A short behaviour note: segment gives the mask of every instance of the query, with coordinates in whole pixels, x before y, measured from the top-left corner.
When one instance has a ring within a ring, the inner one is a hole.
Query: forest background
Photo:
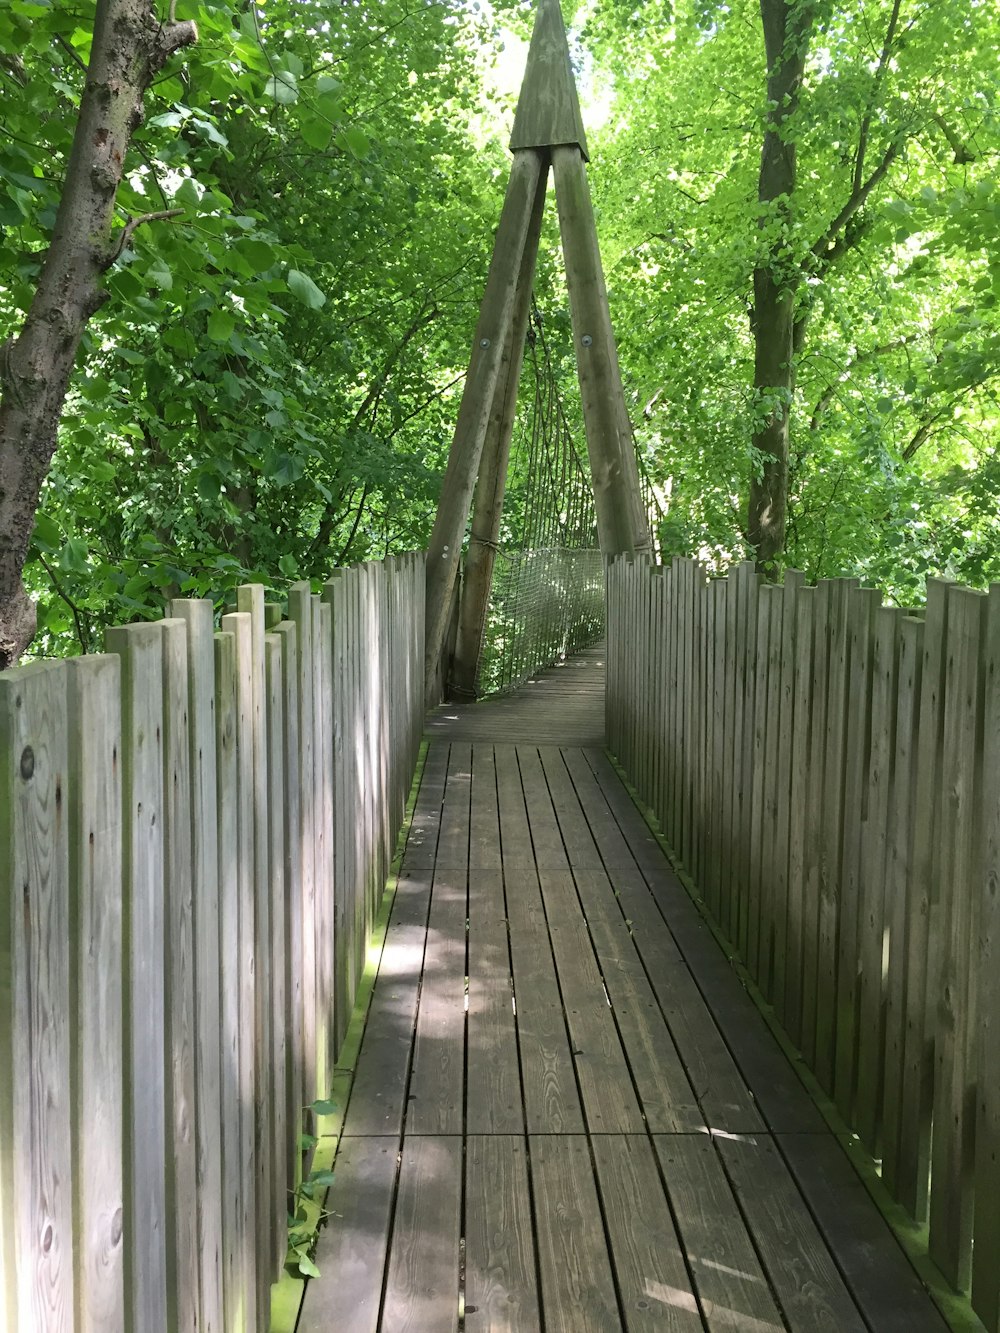
[[[506,146],[533,16],[531,4],[453,0],[268,0],[260,5],[178,1],[176,18],[198,22],[198,41],[173,55],[153,81],[124,163],[111,238],[119,252],[103,279],[109,296],[85,326],[23,575],[39,611],[33,654],[98,649],[103,625],[158,614],[170,595],[224,597],[241,580],[321,579],[336,564],[423,546],[430,531],[508,170]],[[625,385],[641,461],[659,496],[662,554],[699,555],[718,571],[749,554],[820,577],[854,573],[905,606],[919,601],[927,574],[947,574],[979,587],[1000,576],[1000,10],[992,0],[589,1],[564,5],[588,129],[591,183]],[[30,307],[55,220],[95,25],[89,0],[7,0],[0,15],[0,380],[10,399],[9,351]],[[578,420],[572,342],[553,208],[549,211],[536,285],[538,314],[567,411]],[[507,533],[515,538],[523,479],[514,468]]]

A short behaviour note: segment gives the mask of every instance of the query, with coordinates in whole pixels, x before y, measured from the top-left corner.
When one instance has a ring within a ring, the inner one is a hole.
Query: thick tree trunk
[[[113,211],[130,136],[143,119],[143,97],[152,79],[174,51],[197,40],[193,22],[160,23],[149,0],[98,0],[92,53],[54,231],[34,299],[19,336],[0,350],[0,670],[17,662],[35,632],[35,610],[23,587],[22,576],[40,491],[56,447],[58,426],[82,331],[105,297],[100,280],[117,255],[112,234]],[[140,219],[132,221],[120,237],[125,244]]]
[[[761,227],[771,231],[768,253],[755,270],[752,327],[755,345],[754,390],[766,413],[752,440],[756,454],[750,482],[747,534],[759,567],[767,571],[784,548],[787,499],[790,412],[795,382],[795,306],[803,270],[792,252],[789,236],[796,179],[796,147],[786,124],[795,111],[804,68],[812,17],[811,3],[800,0],[760,0],[767,62],[767,95],[770,111],[762,148],[758,197],[762,206]]]

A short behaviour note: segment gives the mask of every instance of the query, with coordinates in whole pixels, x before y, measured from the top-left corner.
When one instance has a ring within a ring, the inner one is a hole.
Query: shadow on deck
[[[322,1276],[308,1284],[298,1332],[497,1330],[573,1333],[651,1330],[941,1331],[946,1327],[840,1147],[683,889],[603,752],[603,659],[596,649],[497,703],[439,710],[428,719],[430,744],[351,1094],[317,1257]]]

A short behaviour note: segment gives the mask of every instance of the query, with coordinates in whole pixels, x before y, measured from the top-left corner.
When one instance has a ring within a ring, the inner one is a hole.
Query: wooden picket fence
[[[10,1330],[119,1330],[215,1333],[267,1328],[270,1287],[285,1257],[289,1193],[301,1178],[304,1108],[326,1094],[364,964],[366,945],[404,813],[422,733],[424,557],[412,555],[338,571],[319,598],[302,582],[289,590],[287,619],[256,584],[238,590],[238,607],[215,632],[210,601],[173,602],[168,619],[109,631],[106,654],[30,665],[0,675],[0,1326]]]
[[[926,609],[916,614],[881,605],[880,594],[845,578],[809,587],[792,571],[780,586],[763,584],[749,564],[715,580],[695,561],[676,560],[669,569],[619,559],[609,569],[608,730],[610,743],[716,918],[821,1084],[882,1169],[883,1183],[916,1220],[928,1219],[930,1254],[954,1287],[970,1291],[974,1308],[990,1331],[1000,1328],[1000,584],[985,594],[941,581],[929,581]]]

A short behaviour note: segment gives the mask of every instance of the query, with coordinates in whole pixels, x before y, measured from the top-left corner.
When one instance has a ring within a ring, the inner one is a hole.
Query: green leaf
[[[228,148],[228,140],[211,121],[196,117],[192,117],[191,124],[198,132],[199,136],[216,145],[224,148]]]
[[[35,544],[49,551],[57,549],[62,541],[62,535],[58,524],[50,516],[39,512],[36,516],[33,538]]]
[[[320,95],[335,95],[339,93],[342,85],[338,79],[329,75],[320,75],[317,79],[316,85],[317,91]]]
[[[208,325],[208,335],[213,341],[224,342],[228,340],[234,331],[236,322],[234,317],[228,310],[216,310],[209,316]]]
[[[170,270],[162,259],[156,259],[147,270],[147,279],[160,290],[166,291],[171,289],[173,285],[173,276]]]
[[[278,71],[267,80],[264,95],[282,105],[292,105],[298,100],[298,90],[295,75],[288,71]]]
[[[86,573],[88,569],[88,545],[83,539],[72,537],[67,540],[60,555],[59,566],[63,571],[78,573]]]
[[[348,126],[343,132],[342,137],[344,144],[351,154],[359,160],[363,160],[369,155],[371,148],[370,142],[364,131],[359,126]]]
[[[319,1170],[310,1174],[309,1183],[319,1187],[327,1187],[333,1184],[334,1177],[333,1170]]]
[[[186,177],[173,197],[180,203],[190,207],[198,207],[201,201],[201,197],[196,184],[192,178]]]
[[[320,1271],[304,1249],[297,1249],[295,1252],[297,1257],[299,1270],[303,1274],[310,1277],[320,1277]]]
[[[312,1103],[310,1109],[316,1114],[322,1116],[328,1116],[334,1114],[337,1105],[334,1101],[327,1099],[320,1099]]]
[[[239,252],[252,266],[255,272],[262,273],[273,267],[276,261],[276,256],[273,248],[265,242],[257,239],[241,239],[238,245]]]
[[[301,133],[303,140],[311,147],[320,151],[324,150],[329,146],[332,136],[332,126],[326,121],[318,119],[303,122]]]
[[[289,269],[287,277],[287,285],[292,294],[310,309],[319,309],[326,303],[326,296],[307,275],[296,269]]]

